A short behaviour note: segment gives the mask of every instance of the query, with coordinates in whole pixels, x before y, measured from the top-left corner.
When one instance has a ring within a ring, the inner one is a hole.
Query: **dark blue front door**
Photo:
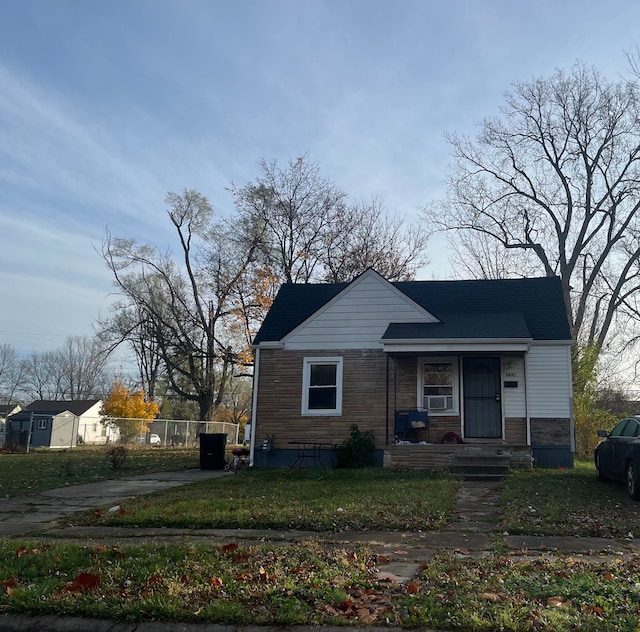
[[[463,385],[465,438],[502,438],[502,427],[500,375],[500,357],[464,357],[463,362]]]

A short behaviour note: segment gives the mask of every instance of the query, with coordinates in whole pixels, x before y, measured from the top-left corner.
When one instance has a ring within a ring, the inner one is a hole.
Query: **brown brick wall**
[[[257,431],[256,438],[258,442],[267,435],[274,435],[276,447],[285,448],[288,441],[302,440],[331,443],[340,443],[349,436],[349,426],[356,423],[361,431],[372,430],[377,446],[385,445],[386,429],[386,357],[382,351],[360,350],[337,352],[261,350],[260,359],[257,412]],[[341,416],[301,416],[302,393],[302,370],[304,357],[332,357],[343,356],[343,404]],[[393,441],[393,416],[389,415],[389,440]]]
[[[526,445],[527,441],[526,422],[526,418],[505,418],[505,443],[515,445]]]
[[[567,418],[531,418],[531,437],[532,445],[569,445],[571,442],[571,431],[570,420]]]
[[[391,405],[395,404],[395,410],[411,410],[416,408],[417,396],[417,361],[415,357],[404,357],[400,356],[395,361],[390,359],[390,391],[392,400]],[[394,380],[393,368],[397,366],[397,373]]]

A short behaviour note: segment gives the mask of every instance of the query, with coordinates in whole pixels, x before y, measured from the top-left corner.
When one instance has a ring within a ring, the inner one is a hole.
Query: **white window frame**
[[[46,430],[48,427],[48,418],[39,418],[37,421],[37,429],[40,430]]]
[[[304,357],[303,362],[302,399],[302,416],[342,416],[343,371],[343,357]],[[311,367],[315,365],[331,365],[336,366],[336,407],[331,409],[309,409],[309,395]]]
[[[450,409],[434,410],[428,410],[429,417],[460,415],[459,388],[459,358],[456,356],[444,356],[434,357],[427,356],[418,358],[418,363],[417,378],[418,382],[417,391],[417,408],[424,411],[424,368],[425,364],[451,364],[452,370],[452,389],[453,407]]]

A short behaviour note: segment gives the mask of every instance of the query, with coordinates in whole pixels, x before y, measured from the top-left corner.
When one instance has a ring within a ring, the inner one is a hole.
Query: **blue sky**
[[[389,210],[412,217],[417,208],[441,196],[450,151],[442,135],[447,132],[473,133],[478,120],[498,113],[504,93],[513,82],[551,74],[557,67],[568,68],[578,59],[594,65],[612,80],[628,71],[623,53],[639,44],[640,3],[623,1],[405,0],[1,0],[0,5],[0,287],[3,297],[0,321],[0,341],[25,352],[58,348],[67,336],[91,334],[94,318],[108,312],[113,284],[98,251],[107,226],[112,234],[165,245],[171,237],[164,213],[164,194],[187,187],[202,191],[222,216],[231,210],[228,182],[243,184],[256,177],[258,159],[286,161],[305,151],[320,164],[322,173],[355,198],[380,196]],[[424,278],[447,277],[446,251],[436,241]]]

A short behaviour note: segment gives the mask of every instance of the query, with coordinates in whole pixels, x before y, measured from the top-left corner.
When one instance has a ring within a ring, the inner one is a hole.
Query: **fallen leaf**
[[[5,593],[5,594],[10,595],[13,591],[13,589],[17,587],[18,584],[16,579],[12,577],[2,582],[2,586]]]
[[[23,556],[27,553],[27,551],[26,547],[22,546],[21,546],[17,549],[16,554],[18,558],[19,558]]]
[[[145,586],[148,587],[162,585],[164,581],[162,576],[159,574],[155,574],[155,575],[148,578],[145,582]]]
[[[602,616],[604,615],[604,611],[601,607],[597,606],[582,605],[582,612],[586,614],[594,614],[598,616]]]
[[[414,583],[411,583],[407,584],[407,592],[410,594],[417,594],[420,590],[418,585]]]
[[[565,601],[564,597],[560,596],[549,597],[546,601],[547,605],[550,606],[560,607],[567,608],[572,605],[572,601]]]
[[[484,592],[481,596],[485,600],[493,602],[497,602],[501,601],[501,596],[495,593],[488,592]]]
[[[230,544],[226,544],[221,547],[221,551],[224,553],[227,553],[236,551],[239,547],[237,543],[228,543]]]
[[[101,585],[101,577],[98,575],[90,573],[80,573],[73,582],[69,582],[63,587],[62,592],[75,594],[79,594],[94,590]]]

